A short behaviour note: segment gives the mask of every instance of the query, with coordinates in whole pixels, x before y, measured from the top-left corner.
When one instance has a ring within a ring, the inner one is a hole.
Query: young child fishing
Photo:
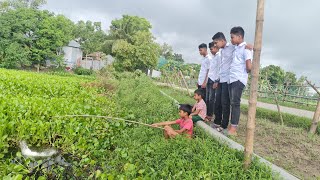
[[[192,119],[189,118],[190,114],[191,114],[192,106],[187,104],[180,104],[179,111],[179,113],[180,119],[174,120],[176,121],[171,121],[156,123],[152,124],[153,128],[154,127],[164,126],[164,134],[165,138],[173,138],[178,135],[180,134],[184,134],[187,135],[188,138],[192,138],[193,132],[193,123]],[[180,126],[180,130],[175,130],[169,125],[175,125],[173,124],[177,124]]]

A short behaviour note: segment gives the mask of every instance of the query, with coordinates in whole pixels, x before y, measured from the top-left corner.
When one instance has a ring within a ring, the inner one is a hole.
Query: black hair
[[[181,110],[187,113],[189,114],[187,115],[190,115],[193,107],[191,105],[187,104],[178,104],[180,105],[179,110]]]
[[[223,33],[221,32],[217,32],[212,38],[213,42],[215,40],[222,40],[226,41],[226,39]]]
[[[208,49],[207,48],[207,45],[204,43],[203,43],[199,45],[199,49],[204,48]]]
[[[210,41],[209,45],[210,50],[212,47],[215,47],[215,43],[211,42]]]
[[[196,90],[195,89],[194,93],[202,97],[203,99],[204,97],[204,91],[200,88]]]
[[[233,27],[230,32],[230,34],[233,34],[241,36],[244,38],[245,33],[243,28],[239,26],[235,27]]]

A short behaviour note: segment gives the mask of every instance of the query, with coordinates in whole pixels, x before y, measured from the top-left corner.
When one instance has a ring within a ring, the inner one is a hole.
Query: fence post
[[[319,96],[318,99],[317,106],[316,110],[314,114],[312,125],[311,125],[309,133],[314,134],[316,133],[318,125],[320,118],[319,120],[320,116],[320,94],[319,90],[314,86],[316,85],[312,85],[311,82],[306,79],[306,82],[316,91]]]
[[[181,70],[179,70],[180,75],[183,80],[184,83],[188,92],[189,96],[191,96],[191,93],[190,92],[186,81]]]
[[[286,82],[286,84],[284,96],[282,101],[285,102],[288,91],[288,84],[290,83]]]

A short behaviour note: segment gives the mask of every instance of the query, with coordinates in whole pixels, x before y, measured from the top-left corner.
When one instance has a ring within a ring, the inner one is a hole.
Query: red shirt
[[[176,120],[176,124],[179,124],[180,128],[180,129],[184,129],[183,128],[187,130],[187,135],[188,133],[191,137],[193,133],[193,123],[192,119],[188,118],[189,119],[185,119],[181,118],[181,119]]]

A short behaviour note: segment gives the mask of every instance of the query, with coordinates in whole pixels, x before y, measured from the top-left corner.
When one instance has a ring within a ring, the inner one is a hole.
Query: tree
[[[174,58],[173,51],[172,47],[166,43],[164,43],[164,44],[160,46],[160,55],[167,59],[167,60],[172,59]]]
[[[173,60],[179,62],[184,63],[184,58],[183,60],[182,54],[174,53],[174,55]]]
[[[130,43],[132,43],[134,35],[138,32],[150,32],[150,30],[152,27],[149,21],[148,21],[144,18],[136,16],[123,15],[121,19],[112,20],[110,28],[110,33],[111,37],[115,40],[121,40],[119,39],[125,40]]]
[[[13,68],[18,68],[38,64],[38,71],[40,65],[49,59],[58,59],[62,55],[58,53],[60,48],[68,43],[73,38],[72,34],[73,22],[61,15],[57,16],[47,11],[42,11],[30,8],[22,8],[14,10],[9,10],[0,16],[0,64],[2,67]],[[17,54],[21,52],[21,56]]]
[[[42,5],[46,4],[48,2],[45,0],[4,0],[0,2],[0,9],[3,11],[7,11],[11,9],[28,8],[37,9]]]
[[[114,65],[117,71],[135,71],[136,69],[145,70],[149,68],[154,68],[157,64],[158,59],[159,55],[159,44],[155,43],[151,33],[149,32],[137,32],[132,38],[132,44],[124,40],[117,40],[113,46],[112,51],[115,55],[115,59]]]
[[[152,36],[151,29],[151,24],[144,18],[136,16],[131,16],[125,15],[120,19],[112,20],[110,28],[110,34],[108,38],[105,42],[104,49],[108,49],[112,46],[112,54],[116,59],[114,63],[116,70],[121,71],[133,71],[139,69],[144,71],[150,68],[154,68],[157,64],[158,59],[160,54],[160,48],[158,44],[154,41],[156,39]]]
[[[285,71],[278,66],[272,65],[270,65],[261,69],[261,79],[265,79],[267,77],[271,85],[272,84],[282,84],[284,83]]]
[[[296,84],[297,81],[296,74],[292,72],[285,72],[284,82],[287,83],[289,83],[293,85]]]
[[[102,51],[103,46],[106,39],[107,35],[102,29],[101,24],[101,22],[93,22],[89,21],[85,22],[83,21],[79,21],[76,25],[76,27],[74,31],[74,34],[76,38],[79,42],[86,56],[90,53],[101,51]]]
[[[164,43],[164,44],[160,46],[160,55],[164,57],[168,60],[171,60],[183,63],[184,61],[182,55],[183,54],[173,53],[173,50],[171,46],[166,43]]]

